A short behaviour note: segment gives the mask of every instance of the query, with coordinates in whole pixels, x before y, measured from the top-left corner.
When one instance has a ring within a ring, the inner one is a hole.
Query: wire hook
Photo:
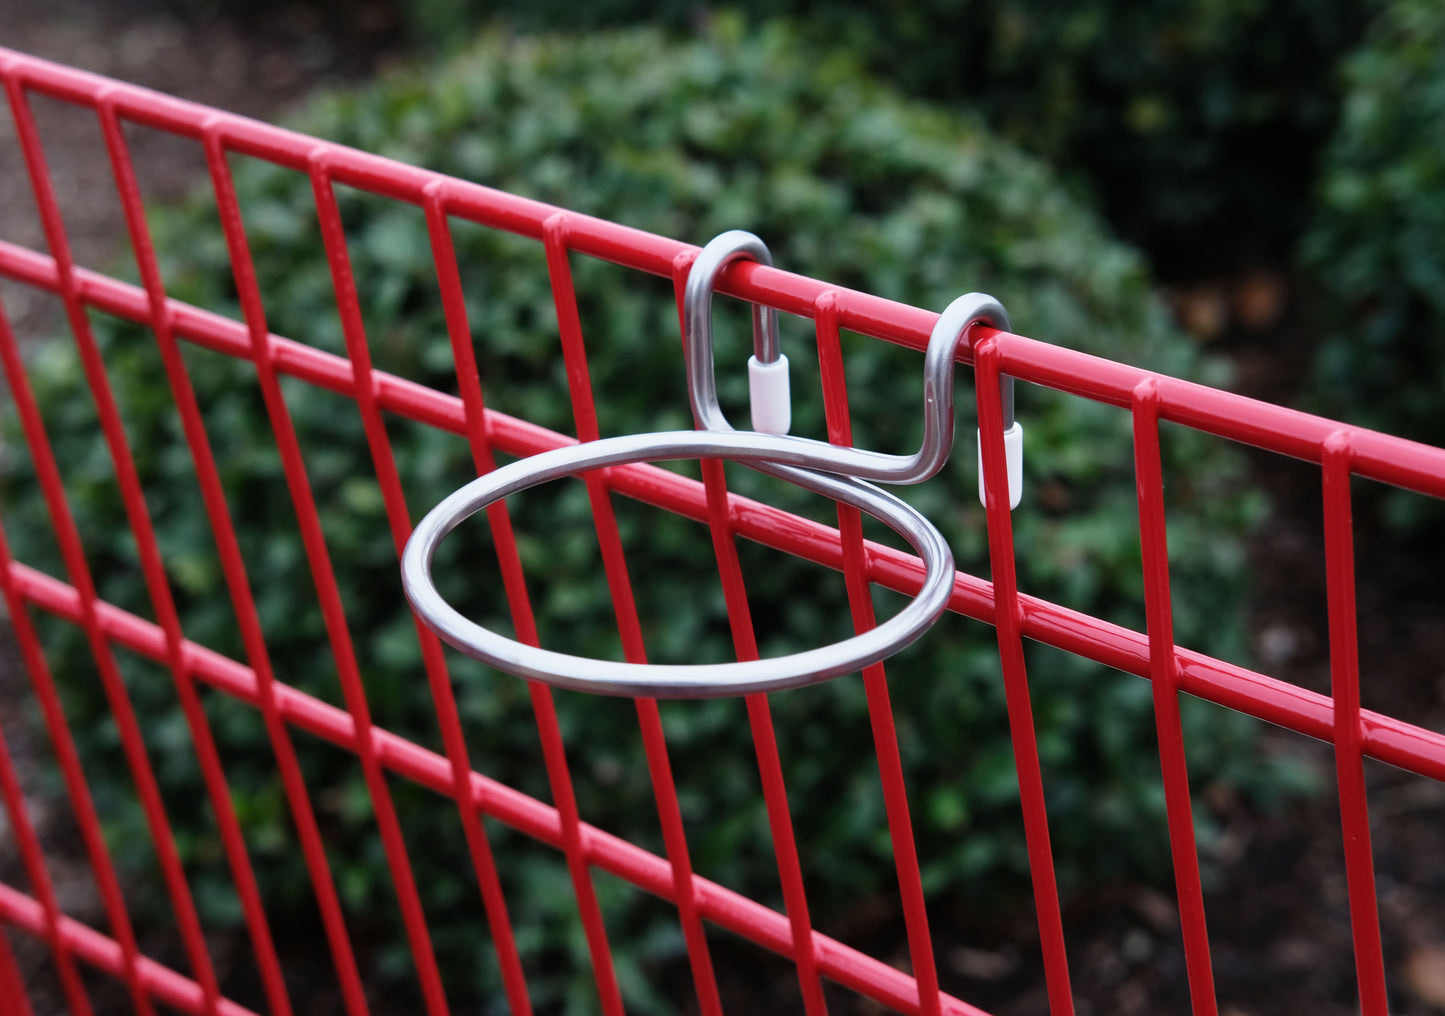
[[[893,484],[917,484],[935,475],[949,457],[955,433],[953,381],[958,348],[968,342],[971,329],[976,323],[1006,331],[1012,328],[1004,306],[988,294],[969,293],[954,300],[941,314],[931,334],[924,360],[924,432],[921,447],[914,455],[893,455],[780,436],[768,445],[768,461]],[[752,233],[735,229],[718,235],[705,246],[692,266],[685,288],[683,318],[686,337],[689,397],[700,429],[734,432],[718,402],[715,375],[711,306],[717,276],[730,261],[743,257],[771,266],[771,257],[765,244]],[[1000,391],[1009,461],[1011,506],[1017,506],[1021,489],[1022,428],[1015,419],[1013,377],[1000,375]],[[776,310],[754,305],[754,360],[787,363],[778,348]],[[755,386],[754,417],[760,415]]]
[[[939,318],[926,349],[924,375],[924,435],[921,449],[912,456],[887,455],[784,435],[757,422],[779,422],[777,406],[760,406],[759,388],[753,379],[755,431],[739,433],[728,423],[717,402],[710,314],[715,279],[726,264],[742,256],[771,265],[767,247],[754,235],[734,230],[709,242],[693,265],[683,295],[690,399],[700,430],[621,436],[557,448],[506,465],[465,484],[429,512],[410,535],[401,558],[403,585],[412,607],[432,631],[458,649],[510,673],[559,686],[612,694],[691,697],[747,694],[812,684],[885,658],[922,635],[944,611],[954,586],[954,562],[946,540],[915,508],[864,480],[914,484],[935,474],[948,457],[954,437],[953,377],[957,353],[975,323],[1007,330],[1008,315],[994,298],[974,292],[952,302]],[[579,658],[520,643],[469,621],[446,602],[434,585],[430,567],[441,540],[464,520],[511,494],[546,481],[612,465],[677,458],[730,458],[870,513],[902,535],[924,560],[926,574],[916,596],[891,619],[841,642],[777,658],[702,665],[648,665]],[[749,369],[781,373],[786,398],[786,360],[778,346],[776,310],[753,305],[755,351]],[[1018,504],[1022,431],[1013,417],[1012,378],[1001,377],[1011,504]],[[776,395],[775,377],[764,377],[764,402]]]
[[[717,277],[728,264],[739,259],[752,260],[771,267],[773,262],[766,244],[754,234],[741,230],[731,230],[718,235],[704,247],[690,270],[684,293],[684,326],[688,344],[689,395],[698,424],[707,430],[732,430],[718,404],[715,381],[711,307]],[[788,360],[781,352],[776,308],[752,303],[754,351],[749,360],[750,404],[754,431],[786,435],[791,423]]]

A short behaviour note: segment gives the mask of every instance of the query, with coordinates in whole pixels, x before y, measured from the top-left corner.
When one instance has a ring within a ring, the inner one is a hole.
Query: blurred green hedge
[[[316,102],[295,126],[344,143],[694,242],[735,226],[759,232],[781,266],[936,309],[963,291],[988,290],[1010,307],[1018,331],[1179,376],[1222,379],[1172,326],[1135,254],[1113,240],[1047,169],[967,118],[903,100],[840,56],[818,57],[781,27],[750,35],[723,21],[709,38],[680,44],[653,30],[525,40],[489,34],[454,60]],[[926,885],[936,902],[1025,899],[1027,871],[993,629],[951,617],[891,666],[891,686]],[[1031,687],[1060,877],[1066,891],[1102,880],[1167,878],[1169,862],[1149,683],[1031,645]],[[1018,409],[1028,431],[1025,502],[1014,518],[1023,590],[1143,629],[1142,587],[1128,413],[1021,385]],[[290,381],[285,384],[377,723],[435,746],[434,714],[359,418],[349,401]],[[826,931],[895,892],[863,685],[853,676],[771,698],[815,916]],[[249,364],[188,348],[188,365],[216,450],[279,678],[338,703],[335,671],[274,443]],[[191,639],[244,658],[154,342],[142,329],[94,316]],[[539,244],[453,222],[483,386],[492,407],[570,433],[574,428],[545,263]],[[1178,640],[1230,658],[1243,656],[1244,539],[1261,506],[1242,491],[1242,464],[1218,442],[1170,428],[1164,441]],[[669,703],[663,713],[698,871],[777,905],[777,877],[742,703]],[[572,261],[604,435],[689,426],[672,286],[577,256]],[[423,216],[416,208],[336,188],[376,365],[448,391],[456,388]],[[235,176],[271,329],[327,350],[343,347],[309,181],[289,171],[235,156]],[[730,659],[731,646],[704,528],[617,500],[653,659]],[[41,345],[29,366],[105,598],[150,615],[78,362],[67,342]],[[616,651],[609,601],[580,484],[523,496],[517,535],[546,645],[595,654]],[[405,981],[410,961],[396,931],[393,896],[358,767],[349,757],[297,735],[342,892],[379,985]],[[393,787],[449,987],[501,998],[453,808],[397,782]],[[253,711],[216,696],[207,701],[274,918],[290,935],[314,928],[304,870],[262,727]],[[537,1003],[585,1011],[594,1003],[568,881],[555,853],[492,829]],[[583,818],[658,848],[655,812],[630,703],[558,694]],[[207,920],[237,921],[179,711],[162,669],[125,656],[123,663],[178,823]],[[150,853],[81,638],[56,624],[51,650],[118,856],[136,872]],[[742,545],[765,654],[821,644],[849,631],[842,582],[825,571]],[[479,770],[549,799],[524,684],[453,657],[453,678]],[[844,337],[859,443],[900,452],[918,439],[921,356],[876,342]],[[236,292],[211,198],[152,211],[167,286],[174,297],[237,317]],[[1193,783],[1239,786],[1262,800],[1289,789],[1291,776],[1259,753],[1250,720],[1188,699],[1184,714]],[[682,948],[674,920],[637,893],[599,880],[625,990],[641,1012],[680,1006],[652,976]],[[987,573],[986,538],[967,441],[951,466],[908,496],[943,528],[962,568]],[[387,424],[414,518],[470,476],[462,440],[392,418]],[[12,418],[5,420],[4,527],[28,560],[57,571],[46,515]],[[461,530],[439,568],[474,615],[509,631],[485,535]],[[823,433],[809,325],[785,319],[783,345],[795,364],[795,433]],[[735,414],[743,403],[746,315],[725,299],[718,306],[722,398]],[[737,487],[828,520],[831,507],[739,472]]]
[[[1445,139],[1445,7],[1427,0],[1394,0],[1373,26],[1365,43],[1344,68],[1348,88],[1342,123],[1327,152],[1319,192],[1319,209],[1302,246],[1302,258],[1318,281],[1317,323],[1324,337],[1312,379],[1315,403],[1326,412],[1433,444],[1445,445],[1445,427],[1439,407],[1445,392],[1445,358],[1440,355],[1440,336],[1445,334]]]
[[[1089,189],[1115,230],[1144,245],[1159,269],[1170,272],[1231,271],[1251,259],[1284,256],[1306,222],[1317,154],[1336,121],[1339,98],[1337,68],[1379,0],[1191,0],[1185,4],[1129,0],[930,0],[914,3],[836,2],[822,5],[796,0],[740,0],[722,5],[677,1],[606,0],[581,6],[560,0],[503,0],[499,3],[424,1],[405,5],[402,15],[419,38],[436,46],[467,39],[475,26],[497,18],[522,30],[575,30],[646,21],[686,32],[731,9],[756,22],[784,16],[815,46],[856,56],[869,70],[911,95],[954,104],[982,113],[990,126]]]

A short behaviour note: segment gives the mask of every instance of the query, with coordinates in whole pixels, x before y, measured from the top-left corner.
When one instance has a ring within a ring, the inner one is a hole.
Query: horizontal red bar
[[[429,190],[439,190],[448,214],[540,240],[548,221],[564,215],[568,248],[664,277],[671,274],[675,260],[696,250],[689,245],[324,141],[0,48],[0,77],[16,77],[26,87],[59,99],[96,107],[107,105],[128,120],[196,139],[219,134],[226,148],[308,172],[313,164],[322,162],[330,178],[420,206]],[[937,316],[932,312],[746,261],[738,261],[719,280],[720,291],[811,318],[816,302],[826,294],[835,303],[841,327],[921,349]],[[1161,378],[1162,417],[1224,437],[1317,462],[1322,444],[1341,424],[1182,381]],[[1133,390],[1149,372],[1018,337],[999,342],[1002,369],[1013,376],[1126,407]],[[1445,451],[1352,427],[1355,473],[1439,497],[1445,497]],[[970,362],[972,352],[964,347],[959,358]]]
[[[917,987],[912,978],[815,930],[813,942],[821,973],[856,991],[906,1013],[918,1013]],[[702,916],[791,960],[794,954],[791,926],[783,915],[695,874],[694,889]],[[667,901],[676,903],[673,873],[669,862],[620,838],[583,823],[583,842],[587,860]],[[560,850],[562,846],[561,820],[554,808],[474,771],[470,780],[473,806],[528,836]],[[355,723],[349,713],[277,681],[274,688],[278,713],[287,723],[349,751],[357,751]],[[400,775],[449,798],[453,779],[448,759],[383,729],[372,727],[373,745],[382,765]],[[251,706],[259,704],[258,682],[251,668],[186,640],[183,652],[190,675]],[[104,602],[97,604],[97,623],[104,635],[130,650],[160,661],[166,652],[164,632],[152,623]],[[80,598],[71,586],[17,562],[10,566],[18,591],[28,601],[71,622],[80,622]],[[947,1011],[965,1016],[988,1016],[963,1001],[949,998]]]
[[[1317,463],[1322,462],[1324,444],[1333,435],[1347,431],[1352,454],[1351,470],[1355,475],[1409,489],[1432,497],[1445,498],[1445,450],[1242,396],[1103,359],[1088,354],[1015,335],[999,333],[994,340],[1000,355],[1000,369],[1011,376],[1124,408],[1130,407],[1135,388],[1151,379],[1157,387],[1161,418],[1238,442]]]
[[[1334,734],[1329,698],[1181,647],[1179,653],[1181,690],[1328,742]],[[1260,436],[1238,421],[1254,413],[1264,413],[1282,439],[1271,450],[1318,459],[1316,447],[1341,428],[1332,421],[1161,376],[1161,414],[1195,426],[1206,415],[1238,441]],[[1145,678],[1151,673],[1147,636],[1047,601],[1022,595],[1024,636]],[[1089,397],[1118,401],[1150,373],[1013,335],[999,334],[995,339],[1009,371]],[[732,520],[740,536],[835,569],[843,568],[838,531],[731,494]],[[1361,474],[1445,497],[1445,451],[1368,431],[1352,429],[1350,438]],[[1422,775],[1445,780],[1445,737],[1384,715],[1364,711],[1366,754]],[[648,464],[609,468],[609,483],[622,494],[705,523],[707,501],[701,484]],[[387,411],[461,435],[467,432],[462,400],[385,372],[372,371],[379,404]],[[276,366],[283,372],[348,397],[354,397],[354,372],[349,360],[273,334]],[[167,307],[176,333],[206,348],[242,359],[250,359],[250,338],[241,322],[171,300]],[[102,311],[143,323],[151,319],[143,290],[80,268],[76,275],[82,298]],[[524,456],[572,443],[574,439],[489,409],[486,416],[489,441],[507,453]],[[918,590],[922,575],[916,557],[869,543],[869,579],[910,596]],[[52,258],[0,240],[0,275],[50,290],[59,284]],[[949,609],[992,624],[994,609],[991,583],[960,572]],[[1165,400],[1170,391],[1178,401],[1195,403],[1182,409]]]
[[[331,179],[421,206],[428,188],[440,188],[447,212],[478,223],[540,240],[547,220],[564,214],[568,249],[670,278],[675,258],[698,251],[688,244],[457,179],[120,82],[0,47],[0,79],[16,78],[23,87],[61,100],[92,107],[109,106],[123,119],[197,140],[217,135],[227,150],[262,158],[304,173],[319,161]],[[771,304],[790,313],[811,316],[813,303],[825,293],[835,294],[843,327],[921,349],[937,316],[931,312],[750,262],[738,262],[720,275],[718,292]]]
[[[34,92],[295,170],[317,181],[338,182],[420,206],[538,241],[561,239],[563,256],[576,252],[675,280],[697,249],[687,244],[480,186],[0,48],[0,78]],[[1160,418],[1279,454],[1320,463],[1330,443],[1348,450],[1343,472],[1445,499],[1445,451],[1012,335],[987,332],[1001,370],[1014,377],[1128,410],[1146,380]],[[742,260],[723,272],[719,290],[811,319],[824,305],[839,327],[921,350],[936,319],[935,313]],[[669,862],[593,827],[582,828],[585,859],[674,904],[690,887],[701,915],[787,957],[796,958],[791,923],[782,915],[697,876],[680,886]],[[1178,646],[1172,652],[1180,690],[1328,742],[1338,728],[1332,699]],[[379,408],[455,434],[469,436],[461,400],[377,370],[362,376],[369,385],[359,392],[354,363],[275,334],[265,338],[277,367],[287,374],[353,399],[374,392]],[[354,752],[374,752],[382,765],[449,798],[455,784],[448,760],[384,730],[367,730],[364,743],[349,713],[280,684],[277,707],[287,722]],[[1041,599],[1019,596],[1021,634],[1140,677],[1152,675],[1147,636]],[[839,532],[733,495],[727,503],[728,520],[738,535],[836,569],[844,567]],[[823,974],[887,1005],[913,1014],[920,1009],[919,988],[910,977],[814,931],[810,942]],[[1357,729],[1366,755],[1445,782],[1445,736],[1361,709]],[[465,793],[472,805],[556,849],[571,832],[553,808],[473,772]],[[703,486],[649,465],[608,469],[605,483],[618,492],[700,522],[708,521]],[[173,300],[160,310],[176,334],[213,351],[247,361],[255,354],[244,324]],[[146,291],[80,268],[73,280],[82,303],[122,318],[156,324]],[[184,665],[194,676],[254,707],[259,696],[256,676],[248,667],[187,642]],[[571,443],[572,438],[490,411],[483,420],[487,442],[511,454],[526,455]],[[71,586],[17,563],[10,572],[28,601],[78,623],[81,600]],[[62,274],[52,258],[18,245],[0,242],[0,275],[59,294]],[[104,604],[98,621],[110,639],[162,662],[167,641],[157,626]],[[921,567],[910,555],[869,544],[866,579],[910,595],[919,588]],[[60,931],[65,949],[115,975],[124,966],[118,943],[68,918]],[[194,1013],[205,1002],[196,983],[149,960],[141,960],[144,988],[166,1004]],[[949,609],[992,625],[995,619],[995,588],[975,575],[958,574]],[[0,884],[0,918],[43,937],[43,913],[34,899]],[[980,1012],[951,997],[946,1012]],[[247,1011],[225,1002],[227,1016],[241,1016]],[[958,359],[970,363],[974,352],[965,346]]]
[[[1158,386],[1161,418],[1262,449],[1318,463],[1324,442],[1337,433],[1348,430],[1354,474],[1445,499],[1445,450],[1226,392],[1015,335],[996,332],[994,339],[1002,370],[1012,376],[1072,394],[1128,408],[1135,387],[1152,378]],[[460,400],[383,372],[372,371],[382,407],[409,417],[460,434],[465,432]],[[270,338],[279,370],[325,388],[354,398],[353,368],[348,360],[274,334]],[[204,347],[242,359],[250,359],[250,338],[243,323],[170,299],[166,308],[176,332]],[[75,269],[80,299],[103,312],[141,323],[150,322],[150,306],[144,290],[86,269]],[[0,240],[0,274],[58,294],[59,273],[52,257]],[[921,347],[926,340],[910,333],[907,344]],[[537,443],[536,448],[556,447],[557,437]],[[777,294],[769,290],[765,298],[776,303]],[[552,432],[532,427],[538,437]],[[811,313],[811,302],[800,313]]]
[[[70,917],[61,916],[58,929],[59,945],[82,961],[114,977],[123,977],[124,963],[121,946],[113,939]],[[207,1008],[201,987],[193,980],[142,955],[137,962],[139,984],[149,996],[166,1005],[193,1014],[203,1013]],[[0,883],[0,919],[38,938],[47,939],[46,922],[42,905],[31,897],[4,883]],[[258,1016],[254,1012],[222,997],[217,1003],[217,1011],[224,1016]]]

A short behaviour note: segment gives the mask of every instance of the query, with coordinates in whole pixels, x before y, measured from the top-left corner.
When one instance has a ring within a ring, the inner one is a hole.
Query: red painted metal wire
[[[11,1011],[17,1016],[34,1016],[24,979],[6,935],[0,933],[0,996],[8,1000],[12,1006]]]
[[[1196,1014],[1217,1013],[1192,812],[1178,696],[1178,667],[1172,648],[1174,644],[1158,415],[1158,386],[1151,378],[1136,387],[1133,412],[1135,456],[1146,610],[1152,661],[1151,677],[1160,747],[1161,768],[1166,790],[1166,806],[1192,1003]]]
[[[421,657],[441,736],[441,755],[375,724],[301,451],[280,384],[287,376],[356,402],[394,546],[399,554],[412,526],[384,419],[389,414],[464,437],[479,473],[494,469],[497,453],[519,456],[598,437],[597,412],[572,276],[574,258],[597,258],[672,281],[679,300],[696,248],[0,49],[0,71],[48,251],[0,240],[0,278],[59,296],[74,334],[139,556],[154,621],[124,611],[99,597],[65,493],[64,463],[55,460],[9,319],[0,303],[0,358],[66,563],[64,581],[17,560],[0,529],[0,588],[98,887],[106,932],[63,913],[8,745],[0,737],[0,796],[30,889],[0,884],[0,924],[45,943],[70,1009],[93,1010],[82,966],[119,981],[141,1014],[161,1005],[189,1013],[236,1015],[248,1011],[224,996],[115,654],[120,648],[162,664],[176,687],[245,923],[268,1011],[288,1015],[294,1005],[199,689],[205,687],[261,714],[313,887],[341,1001],[350,1016],[369,1013],[367,990],[293,738],[299,732],[351,753],[361,766],[426,1013],[441,1016],[449,1004],[391,794],[398,779],[434,791],[455,805],[511,1012],[531,1013],[527,979],[484,818],[561,852],[576,897],[601,1012],[621,1015],[625,1002],[593,876],[604,871],[676,907],[700,1012],[723,1012],[707,929],[736,933],[793,963],[808,1016],[825,1014],[824,978],[904,1014],[981,1013],[941,989],[884,665],[867,667],[863,679],[910,954],[906,973],[814,930],[768,697],[745,700],[784,906],[779,913],[694,872],[661,714],[648,699],[635,704],[666,857],[585,823],[550,690],[529,688],[553,804],[537,800],[474,770],[442,645],[418,624]],[[1050,1012],[1074,1011],[1022,639],[1031,639],[1151,680],[1190,995],[1195,1013],[1217,1012],[1179,705],[1184,692],[1334,744],[1360,1005],[1369,1015],[1388,1011],[1363,769],[1365,757],[1445,781],[1445,736],[1360,705],[1350,485],[1357,476],[1445,498],[1445,452],[1004,333],[986,331],[960,356],[978,372],[991,581],[958,573],[949,609],[996,627]],[[1174,644],[1159,432],[1163,420],[1321,465],[1333,686],[1327,697]],[[1018,591],[996,380],[1000,373],[1122,408],[1132,414],[1147,629],[1143,634]],[[182,342],[252,363],[270,420],[342,689],[344,708],[320,700],[276,678],[200,405],[186,371]],[[622,495],[708,525],[737,658],[759,653],[735,541],[749,539],[842,572],[856,630],[874,624],[871,586],[916,593],[923,574],[916,558],[865,540],[857,511],[840,507],[836,529],[728,493],[721,462],[704,462],[701,483],[643,464],[588,474],[586,488],[626,659],[647,659],[612,498]],[[155,334],[244,646],[245,660],[230,659],[185,638],[129,443],[87,317],[94,310],[144,324]],[[565,437],[485,406],[451,233],[453,219],[508,232],[542,245],[557,316],[577,437]],[[86,633],[141,802],[189,969],[170,969],[142,953],[32,613],[58,616]],[[339,184],[417,206],[424,214],[460,387],[454,396],[387,374],[373,366],[334,188]],[[238,154],[266,160],[309,176],[346,342],[343,357],[270,332],[228,160]],[[171,300],[159,270],[124,132],[132,123],[193,140],[205,155],[242,311],[235,319]],[[30,103],[39,94],[94,111],[101,129],[142,282],[135,286],[74,264]],[[838,341],[842,329],[921,350],[935,314],[740,260],[724,271],[718,290],[814,320],[829,441],[851,444],[848,390]],[[507,505],[486,511],[518,639],[537,644],[536,625]],[[0,931],[0,992],[30,1008],[8,938]]]

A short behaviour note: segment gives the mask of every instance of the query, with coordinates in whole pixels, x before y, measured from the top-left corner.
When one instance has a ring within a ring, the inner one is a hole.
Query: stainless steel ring
[[[509,464],[470,482],[435,506],[415,529],[402,555],[402,577],[407,598],[424,623],[443,640],[463,652],[511,674],[565,688],[605,694],[667,698],[722,697],[781,690],[820,682],[884,659],[915,640],[935,622],[945,608],[954,584],[954,561],[946,541],[926,518],[897,497],[859,479],[775,465],[779,441],[789,444],[787,461],[804,467],[823,445],[812,440],[760,435],[749,432],[675,431],[617,437],[556,449]],[[431,562],[441,541],[462,521],[505,497],[544,482],[611,465],[685,458],[725,458],[742,460],[870,514],[901,534],[925,562],[926,576],[918,594],[898,614],[873,629],[832,644],[782,657],[722,664],[636,664],[583,658],[525,645],[467,620],[442,598],[431,577]]]

